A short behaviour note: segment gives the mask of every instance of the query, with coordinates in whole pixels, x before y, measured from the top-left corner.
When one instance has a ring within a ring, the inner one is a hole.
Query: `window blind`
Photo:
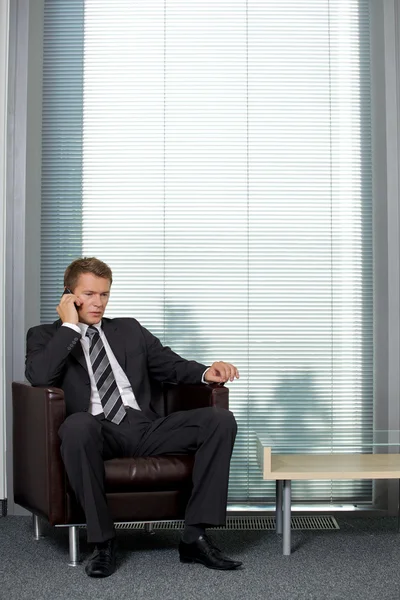
[[[298,449],[299,434],[313,452],[321,439],[331,440],[332,448],[344,436],[355,451],[372,436],[372,205],[369,40],[369,17],[367,0],[212,0],[85,0],[45,0],[44,85],[43,89],[42,322],[54,320],[65,266],[78,255],[97,256],[113,268],[114,280],[107,316],[133,316],[183,356],[209,364],[222,358],[239,367],[240,381],[230,384],[230,405],[237,418],[239,431],[231,466],[230,502],[260,503],[274,495],[271,483],[263,482],[256,463],[255,431],[271,434],[292,452]],[[300,482],[292,487],[295,501],[370,501],[371,482]]]

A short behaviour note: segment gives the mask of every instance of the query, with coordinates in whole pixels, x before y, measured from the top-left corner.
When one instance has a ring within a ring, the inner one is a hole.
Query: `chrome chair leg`
[[[68,527],[69,533],[69,556],[70,560],[69,565],[74,567],[78,565],[80,561],[79,544],[79,527],[75,526]]]
[[[32,517],[33,522],[34,538],[37,542],[42,536],[43,538],[42,528],[42,524],[40,519],[38,515],[33,514]]]
[[[153,526],[153,523],[145,523],[144,528],[145,531],[150,534],[153,535],[155,534]]]

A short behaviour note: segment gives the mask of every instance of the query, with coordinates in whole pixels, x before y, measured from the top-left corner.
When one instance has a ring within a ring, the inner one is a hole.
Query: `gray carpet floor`
[[[243,568],[233,572],[210,571],[201,565],[179,563],[177,549],[180,532],[166,531],[150,535],[142,531],[122,530],[117,532],[118,552],[118,569],[112,577],[100,580],[88,578],[84,571],[84,565],[91,551],[85,541],[85,532],[81,530],[81,566],[74,568],[68,566],[68,536],[65,530],[45,528],[46,537],[37,542],[33,539],[31,518],[6,516],[0,519],[0,600],[77,600],[81,599],[110,600],[140,599],[153,600],[330,600],[400,600],[400,535],[397,531],[397,520],[393,518],[338,518],[340,531],[295,532],[292,537],[292,556],[282,557],[280,539],[270,531],[214,531],[211,538],[229,555],[244,562]]]

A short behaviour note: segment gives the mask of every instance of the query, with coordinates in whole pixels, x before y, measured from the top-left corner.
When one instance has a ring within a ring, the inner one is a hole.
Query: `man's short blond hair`
[[[102,261],[94,257],[89,258],[85,257],[74,260],[66,269],[64,275],[64,286],[68,288],[72,291],[76,286],[80,275],[84,273],[91,273],[95,276],[108,279],[111,286],[112,282],[112,272],[109,266]]]

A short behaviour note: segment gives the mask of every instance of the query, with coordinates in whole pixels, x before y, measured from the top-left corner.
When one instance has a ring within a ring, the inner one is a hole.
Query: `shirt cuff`
[[[81,335],[82,335],[81,329],[80,329],[78,325],[66,322],[61,325],[67,327],[68,327],[72,329]]]
[[[205,384],[209,384],[208,383],[205,379],[205,375],[209,369],[211,367],[208,367],[204,372],[202,376],[201,382]]]

